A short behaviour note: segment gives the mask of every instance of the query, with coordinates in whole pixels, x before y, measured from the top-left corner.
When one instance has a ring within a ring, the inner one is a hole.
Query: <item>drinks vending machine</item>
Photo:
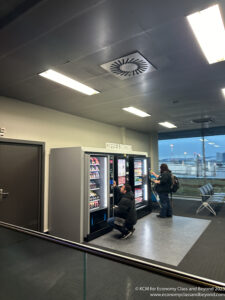
[[[118,186],[122,186],[123,184],[128,183],[131,185],[132,190],[134,194],[137,212],[138,218],[150,213],[152,208],[151,201],[151,196],[150,189],[151,191],[150,183],[148,175],[150,171],[150,159],[149,157],[133,155],[129,154],[128,155],[124,154],[125,155],[114,155],[114,177],[116,182]]]

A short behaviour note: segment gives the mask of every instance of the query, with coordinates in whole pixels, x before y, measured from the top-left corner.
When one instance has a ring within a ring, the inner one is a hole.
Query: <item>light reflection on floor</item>
[[[129,254],[131,254],[171,265],[177,266],[192,247],[210,223],[212,221],[200,219],[175,216],[172,218],[161,219],[156,217],[156,213],[153,213],[140,219],[135,226],[136,229],[134,235],[126,240],[118,240],[119,233],[115,230],[96,239],[90,242],[92,245],[100,246]]]

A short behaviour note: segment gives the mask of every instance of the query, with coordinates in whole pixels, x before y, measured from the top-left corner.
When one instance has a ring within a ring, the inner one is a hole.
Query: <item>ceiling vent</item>
[[[101,65],[101,67],[112,74],[118,78],[122,80],[135,77],[154,70],[157,69],[138,52],[136,52],[131,54],[117,59]]]
[[[192,120],[193,123],[201,124],[204,123],[212,123],[210,122],[214,123],[215,122],[212,118],[208,117],[204,117],[206,118],[201,118]]]

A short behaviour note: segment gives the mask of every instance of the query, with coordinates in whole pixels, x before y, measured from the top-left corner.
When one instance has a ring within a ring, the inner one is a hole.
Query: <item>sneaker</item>
[[[132,234],[133,234],[135,230],[135,228],[134,228],[131,230]]]
[[[159,218],[165,218],[167,217],[162,216],[159,214],[156,216]]]
[[[121,239],[126,239],[130,236],[131,236],[133,232],[131,231],[129,231],[129,232],[121,237]]]
[[[123,238],[127,235],[125,234],[121,234],[119,237],[119,239],[125,239]]]
[[[131,235],[133,235],[133,234],[135,230],[135,229],[134,227],[131,231],[130,229]]]

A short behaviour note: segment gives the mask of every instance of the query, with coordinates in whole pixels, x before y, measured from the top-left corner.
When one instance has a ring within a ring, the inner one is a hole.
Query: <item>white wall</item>
[[[32,141],[40,141],[46,143],[45,164],[45,180],[44,203],[44,229],[47,230],[48,226],[47,222],[48,210],[48,186],[49,164],[49,157],[50,149],[55,147],[80,146],[104,148],[106,142],[131,144],[134,151],[150,152],[150,143],[151,139],[148,134],[139,133],[135,131],[129,130],[122,127],[113,126],[99,122],[94,121],[74,116],[39,106],[4,97],[0,97],[0,127],[5,127],[6,131],[5,138],[9,138]]]

